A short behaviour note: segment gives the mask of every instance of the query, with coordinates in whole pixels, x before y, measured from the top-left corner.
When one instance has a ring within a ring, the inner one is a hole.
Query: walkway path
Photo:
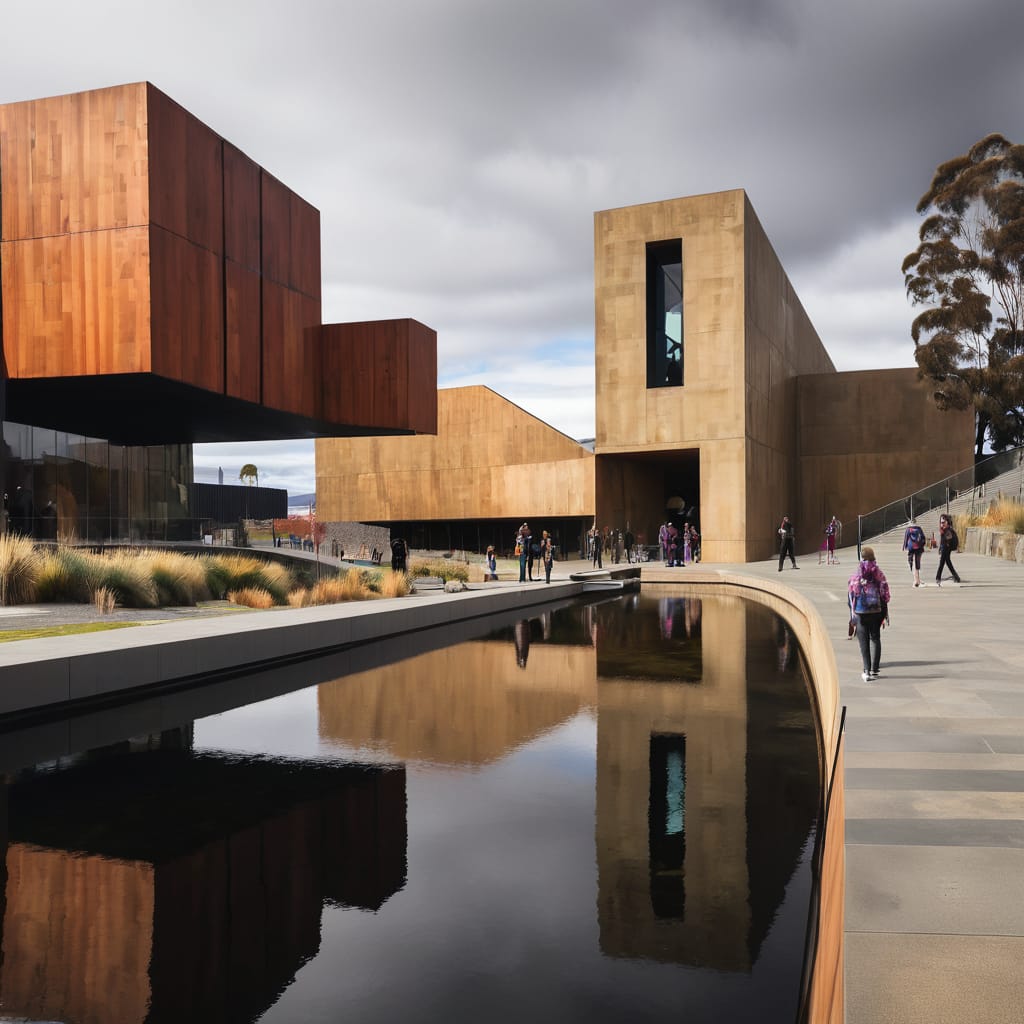
[[[846,1024],[1020,1024],[1024,1019],[1024,727],[1024,566],[978,555],[953,555],[964,585],[934,586],[937,553],[926,553],[921,575],[929,584],[915,590],[900,543],[887,540],[873,546],[892,588],[891,628],[883,631],[881,678],[863,683],[858,644],[846,637],[845,584],[856,563],[856,549],[840,550],[840,566],[818,565],[816,554],[798,559],[799,571],[777,572],[777,561],[727,567],[740,572],[775,579],[803,593],[819,610],[834,642],[846,719],[846,845],[847,851]]]

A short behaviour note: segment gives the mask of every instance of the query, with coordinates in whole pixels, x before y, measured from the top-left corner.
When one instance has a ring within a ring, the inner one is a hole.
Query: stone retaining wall
[[[961,544],[963,551],[1024,563],[1024,535],[1006,532],[986,527],[969,527]]]

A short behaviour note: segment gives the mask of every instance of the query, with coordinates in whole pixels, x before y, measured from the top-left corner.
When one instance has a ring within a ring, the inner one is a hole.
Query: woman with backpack
[[[961,580],[950,558],[951,552],[958,549],[958,536],[953,526],[952,520],[949,515],[944,514],[940,516],[939,527],[940,531],[939,540],[939,564],[936,575],[936,585],[941,587],[942,574],[944,567],[948,568],[954,582],[960,584]]]
[[[920,573],[921,557],[927,541],[923,530],[913,518],[905,531],[903,542],[903,550],[907,550],[908,564],[913,574],[914,586],[921,586]]]
[[[890,623],[888,607],[891,595],[885,575],[877,565],[872,547],[863,547],[859,567],[850,577],[848,585],[848,600],[850,612],[850,636],[856,631],[861,653],[863,666],[862,679],[867,682],[878,678],[881,652],[880,632],[883,625]]]

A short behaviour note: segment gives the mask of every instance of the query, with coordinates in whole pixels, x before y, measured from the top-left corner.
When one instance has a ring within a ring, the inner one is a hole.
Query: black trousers
[[[780,571],[787,556],[795,567],[794,544],[792,537],[783,540],[780,549],[779,562]]]
[[[944,567],[948,567],[950,574],[955,582],[959,583],[960,579],[950,559],[950,551],[944,548],[940,550],[940,558],[936,576],[937,581],[941,580]]]
[[[879,669],[881,646],[880,638],[881,626],[884,616],[881,612],[865,612],[857,615],[857,637],[861,653],[864,672],[877,673]]]

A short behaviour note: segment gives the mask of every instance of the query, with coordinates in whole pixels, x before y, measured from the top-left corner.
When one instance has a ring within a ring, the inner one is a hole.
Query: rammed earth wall
[[[1024,535],[1000,531],[985,527],[970,527],[965,531],[966,535],[962,546],[964,551],[1024,563]]]

